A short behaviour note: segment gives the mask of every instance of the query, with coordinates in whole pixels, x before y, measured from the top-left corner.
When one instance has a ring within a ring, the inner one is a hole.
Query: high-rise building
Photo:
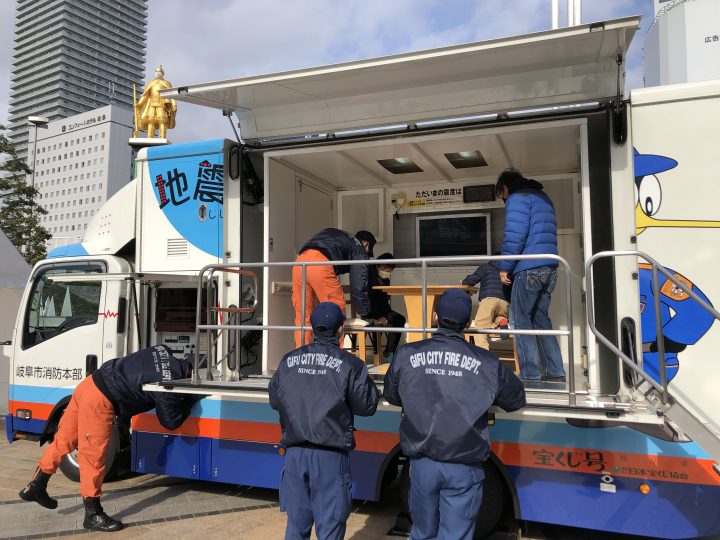
[[[720,79],[720,0],[654,0],[655,18],[645,37],[643,62],[645,86],[653,86]]]
[[[37,202],[49,212],[41,217],[41,223],[54,235],[48,247],[52,248],[80,241],[94,215],[107,199],[129,182],[132,172],[132,152],[128,143],[133,127],[133,111],[116,105],[111,105],[48,123],[47,129],[37,130],[37,142],[34,141],[35,129],[30,131],[28,162],[35,170],[33,181],[39,192]]]
[[[17,0],[10,95],[9,137],[15,145],[20,157],[27,157],[28,129],[27,117],[38,116],[56,120],[111,104],[132,108],[133,83],[142,86],[145,63],[148,0]]]

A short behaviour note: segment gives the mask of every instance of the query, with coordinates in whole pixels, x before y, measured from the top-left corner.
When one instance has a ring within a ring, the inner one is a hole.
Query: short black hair
[[[522,173],[516,169],[511,167],[503,170],[498,177],[495,188],[497,197],[501,197],[503,194],[503,187],[507,186],[509,190],[524,179]]]
[[[464,330],[465,326],[460,324],[456,321],[452,319],[442,318],[444,319],[438,319],[438,328],[446,328],[460,333]]]

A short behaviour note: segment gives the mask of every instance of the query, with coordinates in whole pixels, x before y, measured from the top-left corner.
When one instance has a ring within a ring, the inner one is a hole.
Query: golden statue
[[[159,137],[165,139],[167,130],[175,127],[175,120],[177,109],[176,101],[172,99],[167,99],[160,96],[160,91],[168,89],[172,87],[171,83],[164,79],[164,71],[162,65],[155,69],[155,79],[148,82],[139,100],[137,98],[134,86],[134,124],[133,137],[137,138],[140,130],[147,131],[147,138],[155,138],[155,129],[159,130]]]

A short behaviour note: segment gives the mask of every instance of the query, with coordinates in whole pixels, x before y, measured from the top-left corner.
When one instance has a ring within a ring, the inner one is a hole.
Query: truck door
[[[38,433],[44,430],[46,422],[56,405],[71,393],[73,389],[86,375],[86,366],[98,363],[102,357],[107,288],[102,275],[107,273],[107,264],[102,261],[79,261],[75,262],[52,262],[36,267],[24,299],[13,343],[13,357],[9,395],[11,416],[20,411],[22,418],[13,418],[13,430]],[[82,274],[83,281],[72,280]]]
[[[330,195],[304,180],[300,177],[296,175],[297,212],[296,213],[296,249],[298,249],[314,235],[320,230],[333,226],[332,201]]]

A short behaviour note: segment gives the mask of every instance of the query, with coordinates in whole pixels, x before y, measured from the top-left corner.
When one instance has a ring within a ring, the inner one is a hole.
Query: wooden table
[[[403,296],[405,302],[407,313],[407,323],[410,328],[423,328],[422,309],[422,285],[390,285],[388,286],[374,286],[373,289],[382,291],[392,296]],[[464,290],[471,294],[478,290],[474,287],[456,284],[452,285],[427,285],[426,290],[426,296],[427,300],[426,309],[427,316],[426,323],[426,327],[432,327],[432,315],[434,311],[435,302],[436,298],[449,289],[454,288]],[[423,339],[423,334],[418,332],[411,332],[406,334],[406,341],[411,342]]]

